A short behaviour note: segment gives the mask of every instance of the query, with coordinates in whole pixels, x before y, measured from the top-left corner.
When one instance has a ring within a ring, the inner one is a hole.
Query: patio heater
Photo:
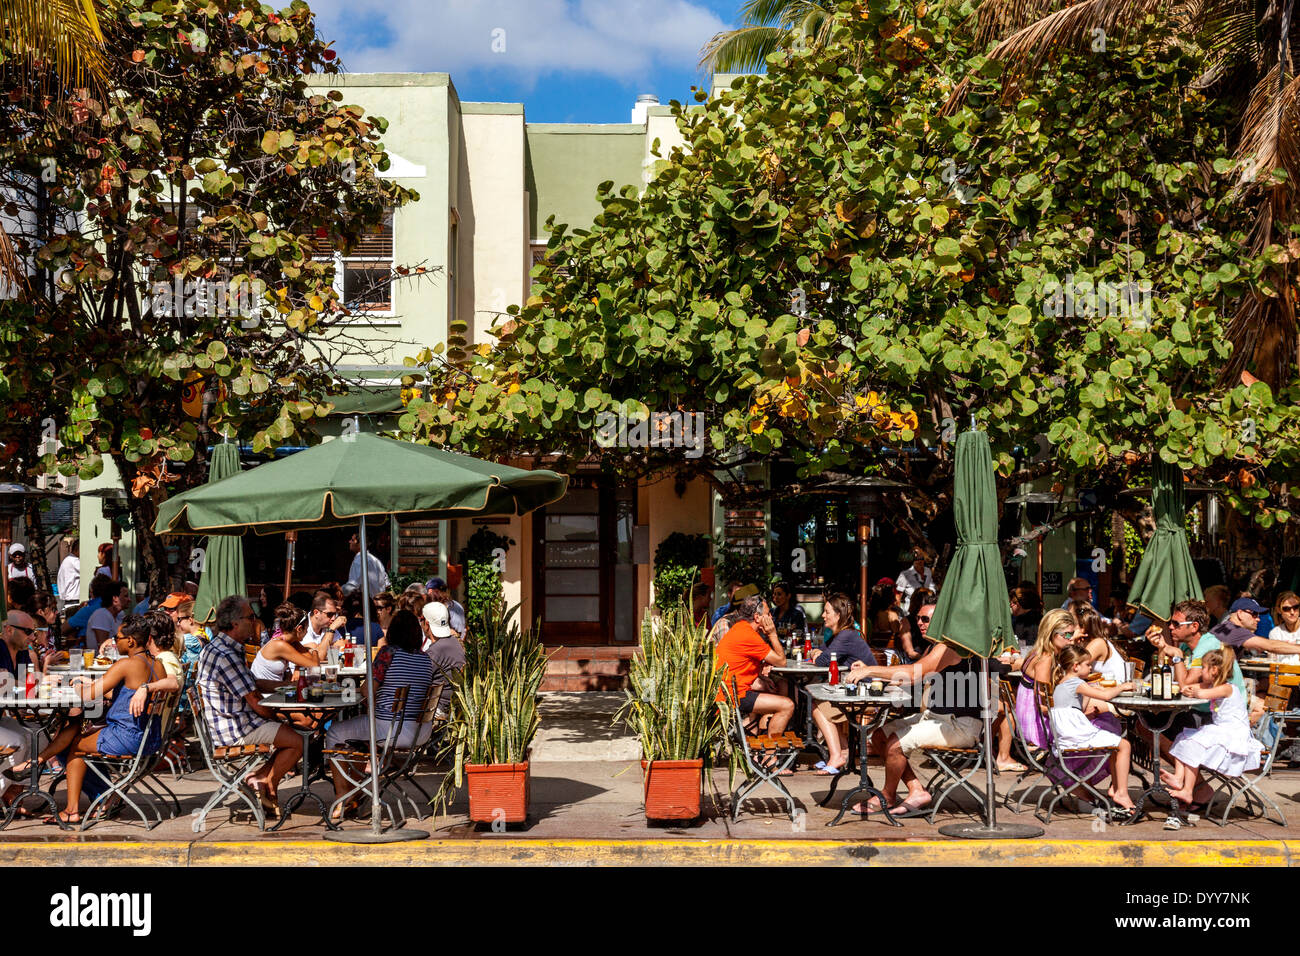
[[[853,477],[829,472],[827,476],[833,480],[816,490],[839,495],[844,495],[855,513],[859,551],[860,626],[865,630],[868,625],[868,616],[870,593],[868,566],[869,543],[874,519],[883,516],[887,495],[909,487],[907,484],[876,476]]]
[[[1060,495],[1050,492],[1027,492],[1006,498],[1007,503],[1023,506],[1026,518],[1035,528],[1044,525],[1050,521],[1054,510],[1061,500]],[[1043,564],[1044,536],[1039,536],[1035,542],[1036,548],[1036,572],[1035,583],[1041,597],[1043,593]]]

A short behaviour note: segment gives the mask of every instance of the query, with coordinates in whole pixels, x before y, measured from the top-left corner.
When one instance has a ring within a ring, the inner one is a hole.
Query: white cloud
[[[485,70],[509,71],[525,81],[553,71],[594,73],[621,80],[639,79],[657,67],[694,67],[701,47],[727,25],[702,3],[689,0],[311,0],[325,38],[333,39],[347,69],[356,72],[462,72]]]

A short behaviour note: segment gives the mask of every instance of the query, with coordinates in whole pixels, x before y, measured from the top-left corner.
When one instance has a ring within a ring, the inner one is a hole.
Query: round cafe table
[[[285,823],[299,805],[309,799],[316,802],[322,822],[326,819],[328,808],[326,802],[311,790],[310,741],[321,731],[323,716],[357,704],[356,693],[336,692],[326,693],[321,700],[298,701],[295,692],[279,689],[261,699],[262,705],[277,711],[310,713],[315,719],[315,726],[305,727],[289,722],[285,724],[302,736],[303,750],[301,772],[301,788],[292,795],[281,810],[279,820],[268,830],[276,831]]]
[[[816,703],[826,702],[833,705],[845,714],[858,735],[858,748],[859,780],[857,785],[844,796],[839,812],[826,826],[837,825],[855,802],[860,802],[864,796],[877,798],[881,809],[876,811],[867,810],[866,817],[872,812],[881,812],[890,825],[903,826],[890,814],[885,796],[871,783],[868,770],[869,742],[875,731],[883,725],[894,710],[900,710],[912,704],[912,697],[908,692],[897,687],[886,686],[881,693],[862,694],[849,691],[844,684],[813,683],[802,689],[808,700],[808,707],[811,712]],[[831,777],[831,789],[821,805],[826,805],[833,797],[839,779],[847,774],[841,773]]]
[[[0,709],[12,714],[29,737],[29,780],[6,810],[0,829],[7,827],[17,814],[22,801],[34,794],[49,806],[60,829],[72,829],[72,825],[64,822],[59,816],[57,804],[52,795],[40,789],[41,766],[37,758],[41,749],[41,734],[53,736],[54,726],[62,721],[68,711],[80,708],[94,707],[98,702],[102,708],[102,701],[85,700],[69,687],[52,688],[47,697],[26,697],[21,691],[13,691],[0,695]]]
[[[1170,700],[1160,700],[1136,694],[1126,693],[1110,699],[1110,703],[1123,710],[1135,712],[1137,721],[1151,734],[1151,744],[1154,766],[1153,783],[1142,792],[1136,804],[1135,812],[1125,825],[1134,825],[1147,813],[1146,804],[1159,793],[1170,801],[1170,816],[1180,823],[1186,823],[1182,816],[1179,801],[1173,797],[1160,779],[1161,761],[1159,743],[1160,735],[1168,730],[1177,716],[1205,703],[1202,699],[1180,697]]]
[[[812,707],[807,706],[802,690],[805,686],[811,683],[824,681],[829,676],[829,668],[824,666],[820,667],[809,663],[799,662],[771,668],[769,673],[788,680],[794,685],[796,706],[804,711],[802,715],[796,715],[796,725],[802,720],[805,729],[803,737],[807,745],[817,751],[824,762],[829,756],[825,747],[816,738]]]

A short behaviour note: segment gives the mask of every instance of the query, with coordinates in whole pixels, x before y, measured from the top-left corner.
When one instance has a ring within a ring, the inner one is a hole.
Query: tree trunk
[[[40,499],[30,497],[27,502],[26,531],[31,543],[29,550],[29,559],[36,576],[38,590],[49,593],[53,591],[45,558],[46,552],[46,538],[40,511]],[[34,559],[33,555],[40,555],[39,561]]]
[[[130,491],[139,472],[134,462],[114,457],[127,492],[127,504],[136,538],[136,546],[141,575],[147,583],[150,598],[154,601],[161,601],[169,591],[169,570],[165,544],[161,536],[154,532],[153,525],[158,513],[157,503],[151,493],[137,498]]]

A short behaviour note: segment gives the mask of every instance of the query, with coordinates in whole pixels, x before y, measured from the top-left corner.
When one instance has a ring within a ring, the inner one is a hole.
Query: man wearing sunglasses
[[[28,648],[33,638],[39,638],[44,630],[33,617],[23,612],[15,610],[10,611],[0,630],[0,669],[5,672],[0,678],[8,688],[16,688],[21,695],[27,672],[35,670]],[[0,720],[0,745],[17,747],[18,751],[12,755],[4,769],[28,761],[29,736],[15,720],[7,717]],[[5,803],[18,793],[18,784],[13,784],[5,791]],[[42,737],[41,746],[48,742],[48,738]]]
[[[1295,653],[1295,646],[1285,641],[1274,640],[1256,635],[1260,620],[1266,609],[1251,597],[1238,598],[1230,607],[1227,619],[1211,629],[1210,634],[1216,637],[1223,645],[1232,647],[1239,659],[1261,654],[1284,654]]]

